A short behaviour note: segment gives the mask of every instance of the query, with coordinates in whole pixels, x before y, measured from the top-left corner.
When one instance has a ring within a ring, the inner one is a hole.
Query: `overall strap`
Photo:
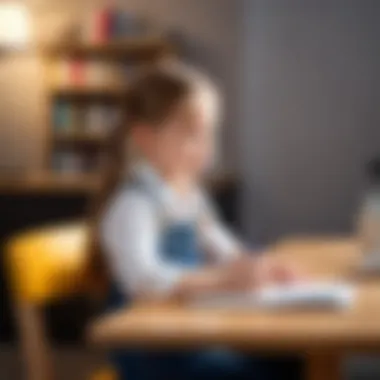
[[[154,207],[155,214],[159,222],[158,224],[163,228],[168,224],[168,220],[165,216],[164,206],[157,193],[153,189],[149,188],[146,183],[137,177],[131,175],[124,184],[124,189],[133,190],[146,196]]]
[[[146,196],[153,206],[156,214],[156,216],[159,222],[159,226],[164,229],[166,227],[172,224],[172,220],[170,220],[169,214],[167,209],[160,194],[157,193],[157,189],[153,188],[137,175],[130,174],[124,183],[124,187],[131,190],[135,190],[137,192]],[[196,212],[193,218],[187,222],[194,223],[200,222],[202,212]]]

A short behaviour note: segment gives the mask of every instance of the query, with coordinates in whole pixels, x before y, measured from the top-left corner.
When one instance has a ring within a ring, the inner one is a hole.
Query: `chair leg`
[[[333,353],[329,352],[324,352],[320,353],[310,353],[307,358],[306,369],[306,380],[338,380],[342,379],[341,365],[342,357],[343,357],[342,353],[336,352]]]
[[[35,305],[23,301],[17,303],[15,313],[19,331],[19,336],[23,357],[25,373],[25,379],[30,380],[52,380],[53,378],[52,364],[49,357],[48,350],[48,345],[45,332],[43,318],[40,309]]]

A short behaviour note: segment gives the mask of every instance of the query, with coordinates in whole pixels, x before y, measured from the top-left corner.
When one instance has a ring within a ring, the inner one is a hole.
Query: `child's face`
[[[159,168],[169,174],[179,174],[194,177],[201,175],[204,170],[208,168],[211,163],[213,157],[214,151],[216,127],[215,110],[199,98],[193,97],[182,103],[162,125],[154,127],[148,125],[137,128],[135,138],[136,136],[137,143],[143,154],[153,161]]]

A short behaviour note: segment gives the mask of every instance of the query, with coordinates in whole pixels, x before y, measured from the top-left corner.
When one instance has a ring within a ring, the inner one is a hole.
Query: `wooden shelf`
[[[173,51],[173,47],[167,41],[160,37],[141,37],[137,38],[130,38],[118,41],[112,41],[102,44],[90,44],[73,42],[62,43],[58,45],[43,48],[42,50],[45,55],[54,57],[71,56],[85,58],[89,58],[93,57],[111,60],[147,60],[156,58],[165,54],[169,54]]]
[[[113,86],[105,87],[100,87],[90,86],[86,87],[78,86],[68,86],[66,87],[54,87],[50,88],[50,94],[55,97],[68,98],[86,99],[91,98],[98,98],[107,99],[120,100],[125,92],[125,89],[121,87],[111,87]]]
[[[98,185],[99,181],[97,175],[81,174],[58,174],[46,172],[39,173],[30,173],[22,175],[4,175],[0,177],[0,193],[20,194],[27,193],[63,193],[67,194],[74,193],[79,193],[90,194],[94,192]]]

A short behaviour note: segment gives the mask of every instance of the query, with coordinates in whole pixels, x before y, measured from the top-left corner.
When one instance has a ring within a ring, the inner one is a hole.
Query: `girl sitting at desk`
[[[219,98],[216,90],[208,79],[199,73],[178,64],[165,64],[144,72],[131,83],[124,99],[126,122],[113,132],[104,187],[98,203],[97,216],[98,228],[105,265],[108,269],[112,283],[108,306],[113,309],[122,307],[135,298],[154,299],[180,298],[187,299],[203,294],[224,291],[243,291],[267,282],[293,281],[295,275],[292,270],[277,263],[247,254],[243,246],[219,220],[201,184],[200,178],[211,162],[215,137],[218,132]],[[226,377],[230,379],[298,379],[298,366],[292,362],[246,356],[229,350],[211,348],[203,351],[179,352],[118,351],[112,355],[121,380],[168,379],[217,379]]]

